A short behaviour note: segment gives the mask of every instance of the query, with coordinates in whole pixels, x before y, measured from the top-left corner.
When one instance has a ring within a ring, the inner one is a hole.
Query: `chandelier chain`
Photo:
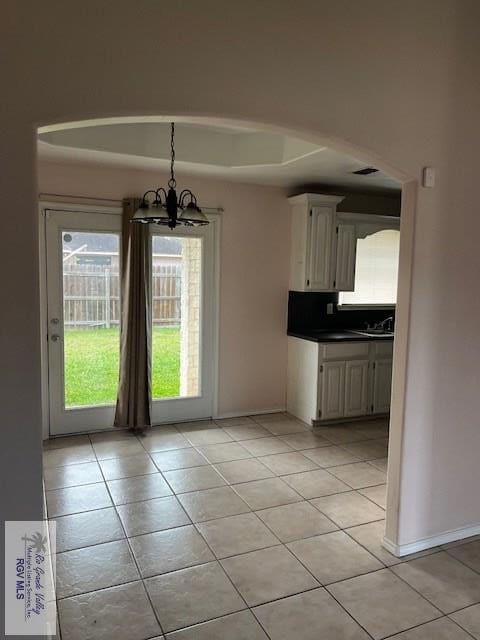
[[[134,215],[132,222],[141,223],[153,223],[167,226],[173,230],[177,225],[192,226],[202,226],[210,223],[197,204],[197,199],[190,189],[184,189],[178,197],[176,190],[175,167],[175,124],[171,121],[171,150],[170,177],[168,181],[168,192],[162,187],[146,191],[139,208]],[[147,197],[152,192],[155,196],[154,202],[150,203]]]
[[[169,187],[175,189],[176,183],[174,172],[175,152],[174,137],[175,131],[175,126],[173,122],[171,124],[171,160],[170,171],[171,175],[170,179],[168,183]]]

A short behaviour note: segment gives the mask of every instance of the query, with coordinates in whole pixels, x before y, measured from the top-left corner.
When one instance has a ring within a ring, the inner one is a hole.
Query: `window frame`
[[[345,222],[355,225],[355,233],[356,241],[360,238],[364,238],[368,236],[384,230],[396,230],[400,232],[400,218],[397,214],[387,215],[367,214],[349,213],[337,213],[338,221]],[[368,304],[362,303],[358,304],[346,303],[342,304],[337,301],[337,311],[344,311],[377,310],[395,311],[396,307],[396,303],[374,304],[376,303]],[[341,292],[338,292],[339,297]]]

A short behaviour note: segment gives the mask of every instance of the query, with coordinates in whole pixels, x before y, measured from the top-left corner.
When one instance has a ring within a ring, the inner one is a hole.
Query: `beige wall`
[[[480,298],[476,294],[480,269],[480,217],[476,209],[479,132],[479,49],[478,29],[480,5],[476,0],[314,0],[226,3],[219,0],[184,0],[174,3],[122,0],[113,3],[48,1],[40,3],[5,0],[2,9],[2,131],[0,185],[1,242],[0,261],[1,302],[1,351],[0,420],[3,436],[2,487],[16,485],[2,501],[6,516],[30,518],[40,514],[40,351],[35,174],[35,125],[90,117],[144,114],[192,114],[274,124],[343,149],[350,148],[365,160],[409,178],[419,178],[422,166],[436,166],[436,189],[418,191],[411,257],[404,242],[402,260],[412,264],[411,281],[402,277],[397,346],[402,366],[395,366],[397,384],[393,420],[399,467],[391,472],[388,538],[402,544],[451,530],[480,524],[480,506],[476,487],[480,484],[478,406],[478,371]],[[254,236],[273,232],[258,222],[241,233]],[[228,250],[239,251],[238,237],[228,238]],[[263,270],[245,277],[264,278]],[[30,257],[19,263],[18,255]]]
[[[239,184],[188,176],[177,170],[178,186],[191,188],[204,206],[223,207],[220,247],[219,379],[218,400],[218,414],[222,415],[279,409],[284,411],[286,388],[286,309],[288,289],[290,209],[283,189]],[[149,188],[166,184],[169,176],[160,173],[119,168],[40,162],[38,170],[39,193],[71,194],[91,197],[120,199],[129,195],[141,195]]]

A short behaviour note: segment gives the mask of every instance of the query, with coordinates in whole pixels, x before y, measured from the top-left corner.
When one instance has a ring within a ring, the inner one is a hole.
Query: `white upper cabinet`
[[[308,254],[307,277],[306,285],[308,290],[328,290],[334,287],[333,259],[334,247],[332,240],[335,220],[334,219],[334,212],[331,207],[312,207],[310,211],[309,229],[307,233],[308,241]]]
[[[342,201],[344,197],[314,194],[303,194],[289,198],[292,209],[292,237],[290,283],[290,289],[298,291],[335,291],[336,267],[336,206]]]
[[[290,284],[290,289],[296,291],[331,291],[350,292],[355,291],[355,275],[357,252],[357,241],[383,230],[399,229],[399,218],[394,216],[382,216],[375,214],[363,214],[348,212],[337,213],[337,206],[345,198],[334,196],[315,194],[303,194],[289,198],[292,209],[292,234]]]
[[[350,224],[339,222],[336,227],[337,231],[336,254],[336,271],[335,275],[334,288],[339,291],[354,291],[355,279],[356,249],[357,244],[356,229],[354,224]]]

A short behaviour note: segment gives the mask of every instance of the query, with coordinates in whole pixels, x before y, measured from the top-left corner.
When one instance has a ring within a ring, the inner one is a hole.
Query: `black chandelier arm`
[[[182,190],[179,196],[179,205],[183,207],[184,200],[186,196],[190,196],[190,200],[196,207],[197,205],[197,201],[195,196],[192,191],[188,189],[183,189],[185,190]]]
[[[162,186],[155,191],[156,197],[156,201],[159,202],[160,202],[160,204],[166,203],[167,198],[167,194],[165,189]],[[163,193],[164,199],[162,203],[162,197],[161,199],[160,193]]]
[[[143,195],[142,200],[142,204],[145,205],[147,204],[147,198],[146,198],[149,193],[155,194],[155,201],[157,201],[157,191],[150,189],[151,190],[147,190]]]

